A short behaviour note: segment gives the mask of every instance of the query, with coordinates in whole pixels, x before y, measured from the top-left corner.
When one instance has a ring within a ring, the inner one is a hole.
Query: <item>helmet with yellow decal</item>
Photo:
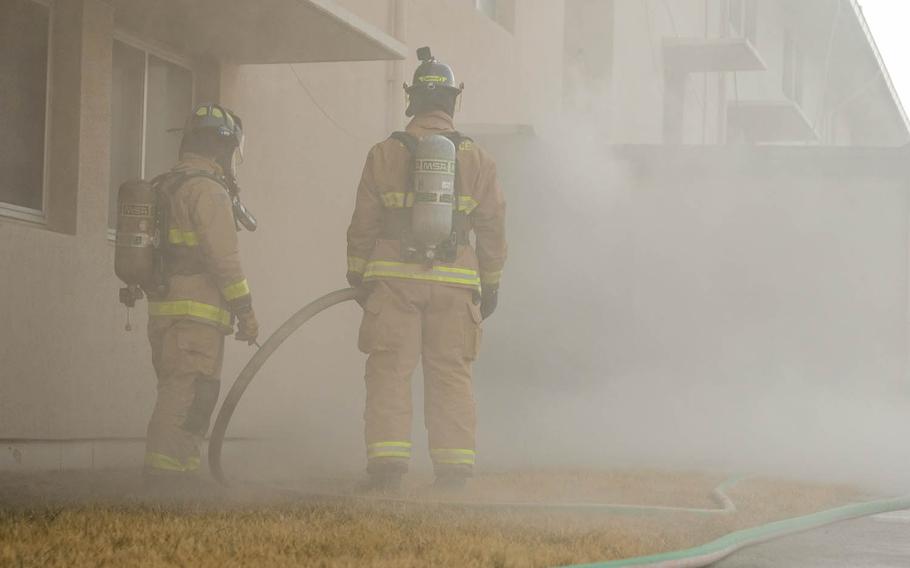
[[[192,142],[203,138],[207,142],[217,144],[235,156],[238,163],[243,161],[243,152],[245,139],[242,121],[238,115],[229,109],[218,104],[212,103],[204,103],[196,106],[188,118],[183,130],[183,140],[181,152],[189,150],[188,146],[195,146]]]
[[[464,84],[456,84],[453,70],[450,66],[437,60],[432,54],[429,47],[422,47],[417,50],[417,57],[421,62],[415,71],[411,85],[404,84],[404,89],[412,99],[424,96],[430,96],[442,92],[446,93],[453,98],[460,94],[464,88]],[[410,106],[406,114],[410,116],[414,115]]]

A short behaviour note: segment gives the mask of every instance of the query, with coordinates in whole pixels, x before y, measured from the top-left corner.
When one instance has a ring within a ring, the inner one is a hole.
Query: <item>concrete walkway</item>
[[[745,549],[714,565],[718,568],[910,568],[910,511],[901,511],[838,524]]]

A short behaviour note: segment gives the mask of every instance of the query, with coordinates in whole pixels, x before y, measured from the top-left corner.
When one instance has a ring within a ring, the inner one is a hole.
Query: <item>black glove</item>
[[[252,307],[248,305],[246,308],[236,313],[238,325],[238,329],[235,335],[235,339],[239,341],[244,341],[251,345],[256,343],[259,333],[259,326]]]
[[[360,306],[364,308],[368,294],[366,290],[363,286],[363,277],[362,273],[351,271],[347,271],[346,278],[350,286],[358,290],[359,294],[355,299]]]
[[[358,272],[348,271],[346,275],[346,279],[350,286],[354,288],[358,288],[362,286],[363,280],[363,274]]]
[[[482,289],[481,298],[481,305],[480,307],[482,319],[485,320],[495,311],[498,303],[498,286],[487,286]]]

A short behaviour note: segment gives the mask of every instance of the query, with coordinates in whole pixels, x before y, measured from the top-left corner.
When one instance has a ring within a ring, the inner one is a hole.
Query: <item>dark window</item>
[[[170,168],[177,161],[181,134],[180,129],[193,104],[193,75],[190,70],[121,41],[114,41],[113,53],[111,168],[111,195],[109,213],[109,227],[116,225],[116,194],[121,183],[130,179],[141,178],[150,179]]]
[[[50,16],[49,7],[29,0],[1,0],[0,5],[0,203],[36,211],[43,210],[48,70],[48,47]]]
[[[150,178],[170,169],[178,157],[179,148],[182,135],[181,131],[187,116],[192,109],[193,99],[193,74],[187,69],[152,55],[148,57],[148,74],[147,121],[145,135],[146,143],[145,166],[145,175]]]
[[[516,4],[517,0],[475,0],[475,5],[476,9],[501,26],[510,32],[514,30]]]
[[[115,40],[113,47],[112,106],[111,152],[111,180],[113,193],[109,206],[109,219],[114,220],[116,213],[116,190],[123,181],[142,177],[142,154],[143,110],[145,75],[145,52]]]
[[[497,20],[497,0],[476,0],[476,8],[485,14],[491,19],[495,21]]]

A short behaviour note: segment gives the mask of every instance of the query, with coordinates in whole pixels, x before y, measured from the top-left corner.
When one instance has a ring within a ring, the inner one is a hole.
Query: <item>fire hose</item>
[[[730,533],[718,539],[697,547],[649,556],[616,560],[589,564],[577,564],[562,568],[697,568],[709,566],[743,548],[833,524],[869,516],[902,510],[910,509],[910,496],[906,497],[853,504],[804,516],[782,520],[759,526]]]
[[[256,352],[237,377],[226,397],[217,415],[210,437],[208,448],[208,461],[211,474],[223,485],[227,484],[221,462],[222,448],[226,431],[235,410],[242,396],[260,369],[276,350],[283,344],[285,340],[316,315],[335,305],[356,299],[360,292],[352,287],[327,294],[308,304],[295,313],[276,331],[269,338]]]
[[[615,568],[628,567],[651,568],[693,568],[707,566],[743,548],[785,536],[843,521],[897,510],[910,509],[910,497],[904,497],[850,505],[801,517],[779,521],[753,528],[734,532],[699,547],[649,556],[573,566],[566,568]],[[294,333],[311,319],[328,308],[357,298],[359,290],[348,288],[329,293],[306,305],[290,317],[257,351],[241,371],[227,395],[217,415],[210,438],[208,449],[208,461],[211,474],[223,485],[228,485],[221,463],[222,448],[228,425],[242,396],[260,369],[276,350]],[[556,508],[599,510],[617,513],[669,511],[728,514],[737,511],[724,490],[738,480],[732,479],[717,488],[712,495],[720,509],[694,509],[591,504],[586,506],[582,504],[563,505]],[[505,503],[492,505],[507,508],[519,508],[532,507],[528,504]]]

